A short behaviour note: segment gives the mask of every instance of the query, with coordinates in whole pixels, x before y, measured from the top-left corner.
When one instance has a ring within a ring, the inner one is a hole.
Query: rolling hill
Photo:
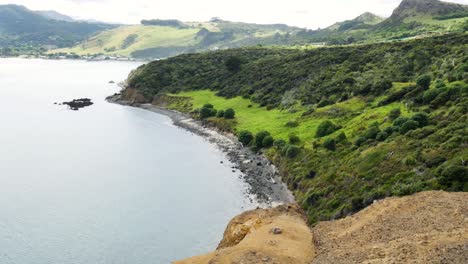
[[[3,48],[7,47],[13,49],[19,49],[23,47],[33,48],[46,47],[62,47],[71,46],[103,30],[116,27],[112,25],[95,23],[75,22],[63,21],[63,16],[61,20],[57,20],[57,13],[45,12],[38,13],[30,10],[22,6],[16,5],[0,5],[0,47]],[[52,14],[54,18],[51,18]]]
[[[264,25],[230,22],[216,18],[208,22],[183,22],[176,20],[158,20],[142,21],[142,25],[123,26],[103,32],[85,42],[70,48],[55,50],[51,52],[74,53],[81,55],[94,54],[121,55],[139,58],[161,58],[173,56],[178,54],[257,45],[306,45],[320,43],[325,43],[330,45],[377,42],[393,40],[402,40],[413,37],[451,32],[462,32],[468,30],[468,6],[434,0],[404,0],[394,11],[391,17],[385,19],[374,14],[367,12],[353,19],[337,23],[327,28],[316,30],[309,30],[280,24]]]
[[[272,45],[288,44],[290,36],[300,31],[301,29],[280,24],[270,25],[263,25],[231,22],[213,18],[210,22],[182,22],[174,20],[153,20],[153,22],[144,21],[139,25],[123,26],[103,32],[85,42],[70,48],[56,50],[51,52],[58,52],[75,53],[80,55],[95,54],[121,55],[142,58],[157,58],[173,56],[182,53],[202,51],[213,49],[233,48],[257,44]]]

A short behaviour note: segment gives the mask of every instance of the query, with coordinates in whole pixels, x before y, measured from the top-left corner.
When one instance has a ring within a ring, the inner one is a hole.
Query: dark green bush
[[[417,85],[422,88],[426,90],[429,88],[431,81],[431,77],[428,75],[423,75],[419,77],[418,77],[416,81]]]
[[[200,109],[200,118],[203,119],[207,119],[205,118],[216,116],[217,111],[215,109],[211,108],[208,108],[204,107]]]
[[[296,121],[289,121],[284,125],[287,127],[294,128],[292,127],[296,127],[300,124]]]
[[[334,123],[328,120],[326,120],[319,124],[319,125],[317,129],[316,136],[318,138],[326,136],[331,134],[335,132],[338,128]]]
[[[263,141],[265,137],[270,136],[270,133],[267,131],[259,131],[255,136],[255,145],[257,149],[260,149],[265,146],[263,146]]]
[[[274,142],[274,140],[272,136],[267,136],[263,139],[262,144],[264,148],[268,148],[272,146]]]
[[[239,142],[240,142],[245,146],[249,145],[253,140],[254,138],[253,134],[249,131],[243,130],[244,131],[240,131],[238,137]]]
[[[289,143],[292,144],[296,144],[300,142],[301,141],[299,137],[297,135],[291,134],[293,135],[289,135]]]
[[[294,145],[288,145],[290,144],[283,146],[283,151],[282,151],[287,157],[292,158],[296,157],[300,152],[300,148],[298,146]]]
[[[416,129],[420,126],[418,122],[412,120],[408,120],[410,121],[405,122],[401,127],[399,132],[402,134],[405,134],[410,131]]]
[[[384,131],[385,132],[379,132],[376,137],[376,140],[381,142],[386,140],[388,137],[388,133]]]
[[[394,120],[400,116],[401,115],[401,111],[400,108],[394,108],[396,109],[392,109],[389,114],[388,117],[389,115],[390,120]]]
[[[215,107],[211,104],[204,104],[202,108],[204,108],[213,109]]]
[[[464,185],[468,183],[468,169],[466,166],[456,165],[450,165],[452,166],[448,166],[442,171],[440,180],[439,180],[441,185],[448,187],[450,190],[455,191],[463,191],[464,187]]]
[[[364,144],[367,140],[365,137],[360,137],[355,141],[355,145],[358,146],[360,146]]]
[[[323,147],[331,151],[335,151],[336,147],[336,141],[333,139],[329,138],[325,140],[323,144]]]
[[[225,113],[224,110],[218,110],[217,115],[218,118],[223,118]]]
[[[410,118],[410,119],[419,123],[419,127],[423,127],[428,125],[429,123],[429,118],[428,114],[424,113],[417,113]]]
[[[274,145],[277,149],[281,149],[287,144],[285,140],[281,139],[278,139],[274,141]]]
[[[235,117],[235,113],[234,109],[230,108],[229,108],[225,110],[224,114],[224,118],[227,119],[234,119]]]
[[[393,123],[394,126],[400,127],[410,119],[406,117],[400,117],[396,119],[395,119]]]
[[[381,132],[378,126],[378,125],[373,124],[375,125],[371,125],[365,132],[363,136],[367,139],[375,139],[380,132]]]
[[[341,132],[336,138],[336,142],[339,143],[345,142],[347,139],[346,134],[343,132]]]

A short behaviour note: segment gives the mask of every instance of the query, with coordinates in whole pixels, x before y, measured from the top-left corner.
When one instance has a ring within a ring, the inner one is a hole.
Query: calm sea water
[[[167,117],[142,110],[107,103],[104,98],[120,89],[108,81],[122,81],[138,63],[113,62],[55,61],[9,59],[0,59],[0,264],[96,264],[100,263],[125,264],[164,263],[213,250],[221,238],[226,224],[234,215],[253,206],[246,197],[244,183],[231,171],[229,163],[220,151],[200,137],[173,126]],[[72,111],[55,103],[83,97],[91,98],[95,104],[79,111]]]

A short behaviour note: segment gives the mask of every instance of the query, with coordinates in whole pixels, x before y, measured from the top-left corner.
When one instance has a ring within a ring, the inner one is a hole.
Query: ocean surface
[[[158,264],[208,252],[216,247],[229,220],[242,211],[255,207],[245,194],[246,186],[232,170],[223,153],[204,139],[172,125],[169,118],[144,110],[112,104],[105,101],[105,97],[121,89],[108,81],[120,82],[140,63],[130,62],[101,62],[0,59],[0,264],[147,264]],[[77,111],[69,110],[67,106],[53,104],[84,97],[93,99],[94,105]]]

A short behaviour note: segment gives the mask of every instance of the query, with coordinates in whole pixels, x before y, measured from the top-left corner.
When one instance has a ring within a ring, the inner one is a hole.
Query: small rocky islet
[[[75,99],[71,101],[61,103],[63,104],[61,105],[68,105],[70,110],[72,110],[76,111],[82,108],[90,106],[94,104],[89,98],[83,98],[79,99]]]

